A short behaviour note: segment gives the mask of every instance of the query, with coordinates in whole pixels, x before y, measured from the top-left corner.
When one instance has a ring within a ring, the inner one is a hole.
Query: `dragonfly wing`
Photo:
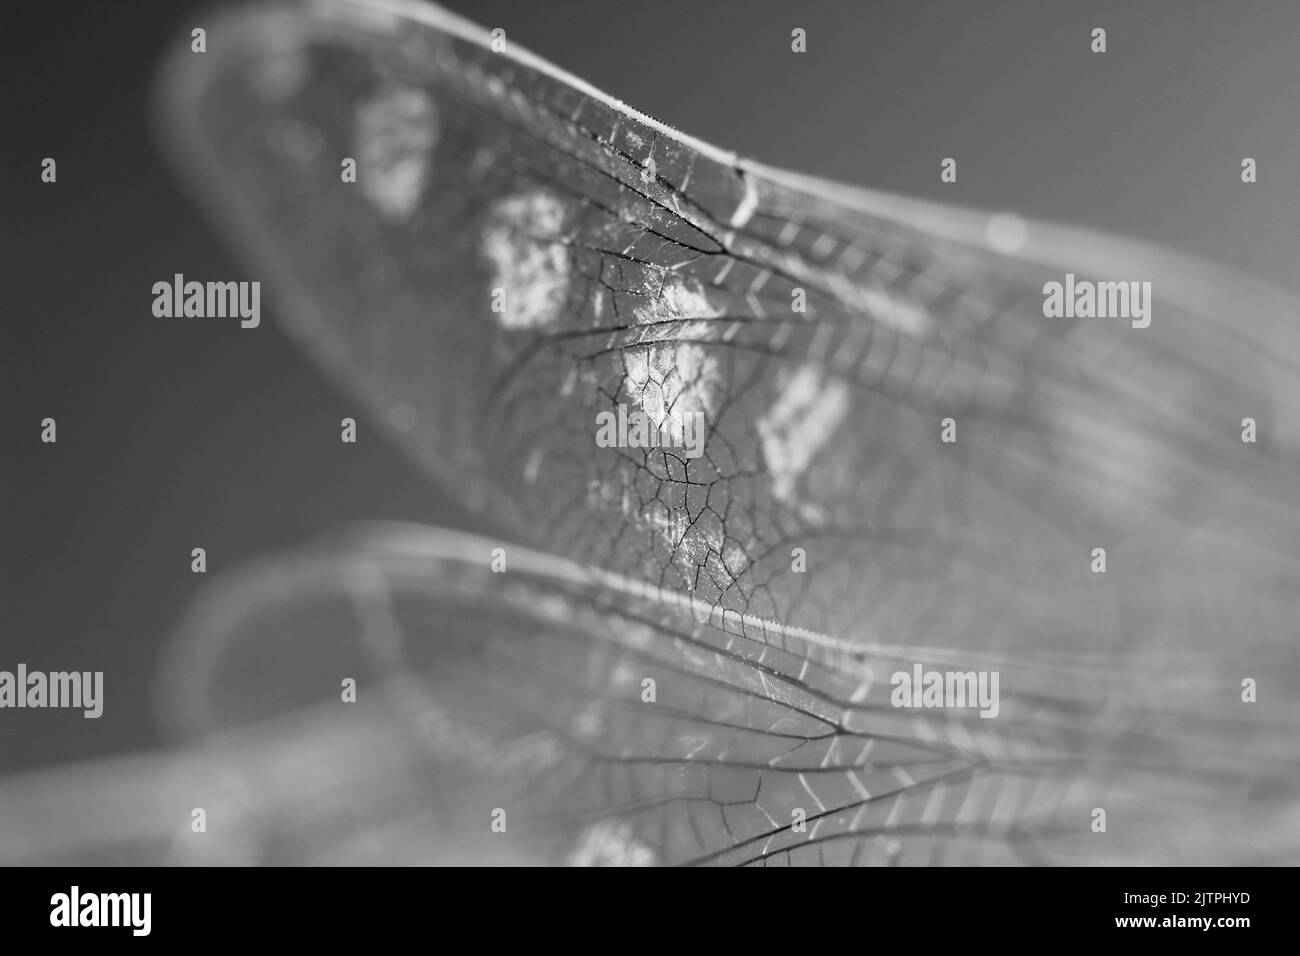
[[[1278,834],[1294,831],[1286,768],[1242,774],[1278,754],[1241,751],[1255,731],[1223,705],[1175,715],[1162,699],[1147,707],[1113,708],[1101,673],[1089,698],[1070,692],[1082,674],[1024,665],[1005,674],[1015,688],[994,721],[958,711],[911,713],[890,706],[890,673],[913,662],[947,663],[911,649],[866,648],[730,614],[608,571],[481,538],[403,524],[359,529],[225,575],[189,615],[160,678],[161,712],[178,736],[176,755],[34,774],[0,791],[6,826],[0,854],[8,862],[102,859],[202,863],[396,862],[654,865],[930,864],[1251,860],[1292,852]],[[1106,834],[1089,829],[1096,805],[1112,815]],[[206,810],[207,833],[190,833],[191,807]],[[505,546],[507,570],[491,571],[492,550]],[[343,702],[345,678],[356,680],[355,702]]]
[[[1298,338],[1289,297],[1187,257],[1077,230],[874,194],[774,171],[680,134],[438,8],[413,3],[322,0],[235,13],[210,28],[208,56],[181,55],[162,76],[160,118],[178,168],[277,300],[284,326],[431,476],[454,487],[508,538],[683,602],[652,633],[760,621],[846,654],[1005,671],[1006,716],[987,721],[997,759],[944,722],[937,740],[981,765],[1067,763],[1066,781],[1095,781],[1091,768],[1127,766],[1137,793],[1197,791],[1179,844],[1206,847],[1206,806],[1243,820],[1295,790],[1291,714],[1279,704],[1241,705],[1241,678],[1297,673],[1289,629],[1297,608]],[[1150,281],[1150,323],[1044,317],[1044,284],[1070,275],[1084,281]],[[600,417],[624,408],[681,433],[680,447],[607,447],[597,440]],[[610,662],[585,638],[567,676],[579,701],[610,694]],[[835,672],[837,705],[881,688],[881,665]],[[658,753],[635,734],[625,744],[655,763],[709,732],[663,727]],[[1019,819],[1022,795],[963,804],[984,821]],[[914,822],[930,836],[959,810],[930,796]],[[1023,730],[1041,725],[1058,736],[1013,758]],[[754,719],[777,721],[787,692],[774,688]],[[642,599],[599,579],[623,604],[601,613],[627,615]],[[701,415],[705,426],[698,456],[685,447],[685,427]],[[787,680],[821,658],[808,649],[778,671]],[[688,860],[713,852],[698,840],[696,857],[649,843],[658,860]],[[868,734],[902,719],[882,705]],[[1243,418],[1260,423],[1260,442],[1242,443]],[[921,725],[897,734],[911,746],[931,739]],[[1106,786],[1066,795],[1083,806]],[[1096,548],[1107,550],[1108,573],[1096,573]]]
[[[1176,553],[1196,528],[1248,552],[1230,559],[1269,569],[1296,559],[1296,333],[1277,324],[1294,305],[1284,297],[1170,254],[1057,227],[1024,222],[1009,240],[979,214],[880,196],[765,170],[674,132],[519,51],[493,52],[488,34],[428,5],[336,0],[235,15],[215,30],[214,56],[182,56],[161,85],[178,165],[279,295],[288,330],[383,421],[418,462],[504,530],[531,544],[685,590],[730,608],[840,633],[854,631],[892,642],[954,643],[1004,617],[1008,600],[1047,627],[1071,603],[1087,618],[1090,548],[1110,546],[1134,565],[1166,561],[1174,577],[1206,558]],[[1113,321],[1043,318],[1043,284],[1065,274],[1152,280],[1154,322],[1144,330]],[[667,425],[702,412],[707,429],[700,457],[597,445],[598,416],[624,406]],[[1116,622],[1101,619],[1094,634],[1035,633],[1032,644],[1112,646]],[[962,612],[947,622],[915,613],[940,592]],[[1242,418],[1268,423],[1263,445],[1242,446]],[[792,546],[806,549],[814,570],[790,574]],[[357,182],[342,181],[345,159],[357,159]],[[941,441],[943,419],[954,420],[957,442]]]
[[[908,791],[956,790],[949,812],[970,802],[970,824],[948,854],[1007,856],[1006,824],[988,820],[972,755],[936,744],[941,721],[928,740],[916,740],[910,722],[880,708],[870,679],[886,659],[740,618],[711,619],[714,609],[612,574],[510,545],[507,571],[492,572],[488,558],[500,542],[413,526],[381,526],[265,560],[221,578],[185,620],[161,675],[159,708],[178,745],[175,754],[64,768],[6,781],[0,799],[5,825],[0,857],[11,863],[98,859],[147,863],[460,862],[659,864],[837,859],[896,861],[919,835],[907,826],[899,804]],[[205,809],[208,831],[196,839],[187,826],[193,806]],[[340,674],[357,682],[354,702],[344,702]],[[808,818],[807,829],[793,828],[796,809]]]

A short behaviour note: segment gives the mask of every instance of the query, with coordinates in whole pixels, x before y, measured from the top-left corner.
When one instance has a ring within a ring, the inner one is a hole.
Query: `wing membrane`
[[[1002,664],[1011,693],[995,721],[956,711],[918,716],[889,706],[889,673],[919,658],[930,666],[946,660],[912,648],[867,648],[738,616],[597,569],[511,546],[508,572],[489,571],[493,541],[413,526],[379,526],[251,568],[227,580],[192,614],[164,678],[170,724],[201,736],[216,732],[280,743],[263,728],[332,693],[337,673],[357,673],[367,726],[383,740],[379,753],[359,758],[364,770],[385,757],[397,768],[391,779],[367,786],[363,772],[315,771],[328,799],[349,801],[357,831],[382,830],[387,804],[397,803],[431,859],[479,855],[531,862],[682,864],[939,863],[1134,860],[1152,852],[1243,856],[1263,850],[1244,814],[1276,815],[1286,808],[1251,796],[1250,787],[1288,777],[1278,766],[1262,772],[1241,749],[1261,728],[1234,716],[1229,702],[1192,715],[1162,712],[1168,701],[1115,708],[1114,675],[1030,663]],[[263,829],[289,832],[275,842],[316,853],[341,853],[322,819],[296,820],[306,798],[289,794],[268,758],[231,762],[247,768],[242,785],[263,800]],[[328,703],[312,713],[338,762],[367,744]],[[1088,811],[1100,802],[1119,818],[1103,841],[1089,845]],[[255,704],[224,689],[258,684],[259,670],[269,677]],[[491,812],[506,810],[506,833],[490,831]],[[298,700],[294,686],[317,686]],[[324,758],[324,744],[304,749]]]
[[[995,248],[980,214],[880,197],[769,171],[677,134],[519,52],[494,53],[484,32],[424,5],[324,2],[229,21],[217,57],[185,59],[167,85],[182,163],[285,291],[284,317],[305,348],[365,399],[420,463],[525,542],[695,594],[723,607],[866,639],[948,645],[996,630],[1010,602],[1035,630],[1034,645],[1113,647],[1121,631],[1080,557],[1095,543],[1119,549],[1148,576],[1166,560],[1182,582],[1206,557],[1184,554],[1191,527],[1294,566],[1297,536],[1290,477],[1297,449],[1283,422],[1295,407],[1295,333],[1277,324],[1292,305],[1281,296],[1156,250],[1031,222],[1017,255]],[[1114,270],[1154,282],[1153,326],[1042,318],[1042,284],[1066,271],[1105,277]],[[596,446],[596,415],[623,404],[665,421],[696,411],[707,417],[703,455]],[[1270,421],[1270,444],[1248,458],[1238,438],[1241,417]],[[793,546],[814,555],[806,577],[788,573]],[[940,420],[952,416],[962,436],[954,446],[940,443]],[[339,162],[361,156],[357,184],[340,182]],[[1059,628],[1063,605],[1098,628]]]
[[[1290,705],[1238,703],[1241,676],[1294,676],[1298,339],[1289,298],[1198,261],[1108,237],[836,186],[765,168],[672,130],[437,8],[409,3],[326,0],[234,13],[210,29],[210,56],[180,58],[163,74],[161,114],[175,161],[257,277],[272,283],[286,330],[380,421],[428,475],[453,486],[511,541],[509,574],[490,573],[486,543],[392,528],[345,546],[290,556],[218,591],[186,627],[168,686],[186,689],[166,712],[195,731],[233,735],[221,757],[261,799],[259,859],[357,858],[369,839],[432,859],[676,863],[1182,861],[1259,858],[1288,820],[1296,773]],[[331,695],[339,671],[364,666],[383,705],[362,710],[384,733],[382,780],[323,771],[308,791],[346,794],[315,818],[278,782],[277,756],[299,747],[320,767],[367,744],[329,719],[281,734],[269,724]],[[1001,669],[1005,700],[999,718],[921,716],[889,706],[889,673],[919,663]],[[1043,284],[1064,277],[1152,282],[1152,324],[1043,318]],[[699,412],[706,423],[702,453],[597,445],[597,415],[625,406],[670,423]],[[484,826],[496,806],[518,823],[499,841]],[[1088,812],[1111,809],[1111,834],[1090,834]],[[1264,423],[1257,447],[1238,439],[1246,416]],[[339,844],[339,814],[356,821],[356,842]],[[1090,573],[1092,548],[1107,548],[1111,571]],[[653,706],[638,696],[645,677],[661,690]],[[957,442],[940,441],[942,419],[954,419]],[[808,831],[791,828],[795,808],[808,811]]]

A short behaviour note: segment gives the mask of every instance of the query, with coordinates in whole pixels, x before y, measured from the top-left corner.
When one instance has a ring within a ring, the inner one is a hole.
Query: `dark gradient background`
[[[70,711],[6,711],[0,718],[0,771],[130,750],[158,743],[148,696],[158,650],[204,579],[189,572],[191,548],[205,546],[211,573],[347,520],[390,517],[474,528],[449,492],[430,486],[364,421],[357,446],[339,443],[338,420],[357,413],[280,334],[264,294],[262,327],[250,332],[231,320],[176,322],[151,316],[151,285],[178,272],[201,280],[243,278],[163,167],[147,131],[147,92],[162,51],[204,23],[205,2],[7,2],[0,16],[4,234],[3,569],[0,666],[105,671],[105,713],[97,722]],[[870,187],[1080,224],[1168,244],[1219,260],[1296,290],[1300,154],[1300,4],[1288,2],[762,2],[458,2],[446,4],[672,126],[766,162]],[[1247,154],[1259,161],[1259,183],[1242,185],[1238,163]],[[958,158],[958,184],[939,183],[939,161]],[[1107,28],[1109,53],[1089,53],[1089,31]],[[58,419],[58,445],[40,444],[39,422]],[[38,181],[44,156],[58,160],[58,185]],[[790,54],[790,29],[808,30],[808,53]]]

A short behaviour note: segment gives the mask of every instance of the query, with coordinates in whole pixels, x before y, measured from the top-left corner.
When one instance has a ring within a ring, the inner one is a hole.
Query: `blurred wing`
[[[1295,676],[1299,339],[1291,299],[1210,265],[1110,237],[870,193],[772,171],[676,133],[510,45],[498,53],[485,32],[427,4],[322,0],[235,13],[209,29],[209,55],[181,54],[162,75],[160,113],[176,163],[258,277],[273,286],[287,330],[382,422],[428,474],[455,487],[505,535],[549,553],[573,574],[492,575],[480,547],[468,604],[447,603],[447,565],[407,567],[402,536],[362,545],[391,618],[398,599],[460,610],[450,621],[403,619],[401,646],[424,648],[427,661],[391,657],[396,696],[464,726],[470,752],[535,735],[557,745],[558,789],[526,786],[545,775],[524,757],[500,773],[528,790],[523,813],[549,861],[610,837],[629,861],[797,861],[839,848],[851,859],[900,859],[905,836],[924,845],[921,862],[969,851],[971,858],[1212,859],[1257,853],[1296,794],[1295,717],[1284,690]],[[282,574],[312,586],[283,593],[241,585],[221,599],[238,620],[208,633],[215,655],[249,619],[352,621],[336,604],[355,600],[354,557],[289,560]],[[926,661],[1001,671],[1003,706],[998,719],[934,718],[887,706],[890,671]],[[1070,273],[1082,280],[1152,282],[1152,324],[1043,318],[1043,286]],[[703,453],[599,445],[596,416],[623,406],[670,427],[704,417]],[[234,713],[280,699],[295,668],[320,666],[331,688],[339,670],[304,653],[273,657]],[[474,820],[514,800],[471,762],[463,811]],[[1090,807],[1132,806],[1122,841],[1087,831]],[[431,796],[459,773],[411,768]],[[1273,689],[1254,706],[1239,703],[1242,677]],[[640,678],[661,674],[657,705],[640,706]],[[1257,445],[1239,439],[1245,417],[1260,423]],[[808,832],[790,831],[793,807],[808,809]],[[1107,574],[1089,568],[1096,547],[1108,551]]]
[[[215,863],[836,864],[1254,861],[1285,857],[1296,825],[1291,771],[1252,741],[1263,728],[1225,702],[1174,715],[1162,699],[1116,708],[1109,676],[1024,663],[1005,675],[1014,688],[994,721],[958,711],[911,713],[890,707],[889,673],[914,661],[941,666],[948,658],[912,650],[847,646],[825,636],[733,615],[604,570],[511,546],[505,573],[488,569],[494,541],[414,526],[386,525],[330,540],[227,576],[191,614],[160,681],[163,716],[198,743],[176,755],[31,774],[0,790],[3,860]],[[187,826],[191,807],[205,808],[209,831],[196,837]],[[340,674],[357,679],[357,703],[339,703]],[[1105,835],[1088,829],[1094,805],[1111,814]]]

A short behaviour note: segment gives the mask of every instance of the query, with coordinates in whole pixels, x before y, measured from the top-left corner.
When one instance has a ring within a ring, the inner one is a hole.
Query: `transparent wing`
[[[428,5],[322,2],[239,15],[217,28],[213,56],[182,55],[162,85],[178,166],[248,255],[249,270],[276,283],[289,331],[386,422],[418,462],[518,540],[782,622],[891,643],[1109,649],[1125,639],[1086,565],[1091,546],[1110,547],[1131,590],[1154,594],[1152,575],[1185,583],[1192,530],[1245,545],[1265,569],[1295,568],[1296,344],[1291,301],[1206,265],[1112,239],[1031,223],[1008,241],[987,216],[881,197],[766,170],[679,135],[511,48],[494,53],[486,34]],[[1147,279],[1156,297],[1149,329],[1110,321],[1043,318],[1043,283],[1065,275]],[[597,415],[624,405],[663,421],[702,412],[707,431],[701,457],[597,445]],[[1240,442],[1243,417],[1265,423],[1262,444]],[[790,574],[792,547],[808,551],[809,573]],[[941,420],[954,419],[957,442],[941,442]],[[341,163],[357,160],[357,183],[343,182]]]
[[[617,865],[696,865],[1245,862],[1285,858],[1294,851],[1293,775],[1285,750],[1260,749],[1265,727],[1224,700],[1177,712],[1160,688],[1146,700],[1123,703],[1113,674],[1022,661],[1005,672],[1011,693],[995,721],[957,710],[914,714],[891,707],[888,675],[897,668],[950,663],[952,653],[845,645],[818,634],[728,614],[685,595],[509,544],[507,571],[492,572],[488,557],[501,542],[415,526],[363,528],[226,576],[188,618],[160,680],[161,712],[186,745],[173,755],[37,773],[0,787],[4,860],[231,863],[478,863]],[[357,679],[357,703],[339,702],[340,674]],[[1088,828],[1096,805],[1111,814],[1106,834]],[[190,832],[190,810],[205,809],[208,832]]]
[[[388,657],[394,698],[465,728],[467,750],[497,757],[509,741],[548,740],[554,765],[404,763],[391,800],[431,801],[450,777],[467,795],[442,821],[518,806],[545,859],[675,862],[1221,860],[1291,853],[1297,772],[1289,686],[1295,675],[1299,339],[1290,298],[1208,264],[1107,236],[875,194],[770,170],[681,135],[434,6],[325,0],[236,13],[209,29],[209,55],[179,57],[162,76],[160,114],[177,167],[277,300],[287,330],[382,422],[428,475],[457,489],[503,536],[544,553],[566,574],[492,575],[482,546],[448,570],[446,537],[428,533],[432,567],[408,555],[408,532],[380,535],[331,557],[290,557],[264,580],[310,582],[280,594],[268,585],[234,585],[215,599],[232,620],[201,630],[213,655],[279,616],[291,636],[306,619],[392,637],[429,657]],[[998,719],[935,718],[888,706],[889,672],[920,662],[1001,671],[1003,706]],[[1065,277],[1152,282],[1152,324],[1043,318],[1043,284]],[[597,415],[622,405],[664,422],[704,415],[703,453],[598,445]],[[264,640],[274,653],[228,718],[278,707],[304,667],[337,674],[292,640]],[[356,587],[368,590],[384,624],[357,625]],[[639,680],[655,674],[665,696],[643,705]],[[1243,705],[1240,681],[1250,676],[1272,691]],[[1089,831],[1092,807],[1112,810],[1108,835]],[[402,613],[403,602],[439,607],[435,620]],[[462,572],[475,580],[469,598],[447,596]],[[1259,422],[1260,441],[1242,443],[1243,418]],[[1093,548],[1107,549],[1108,572],[1092,572]],[[791,830],[793,808],[809,810],[807,831]],[[223,686],[211,666],[189,672]],[[470,823],[430,831],[479,834]]]

